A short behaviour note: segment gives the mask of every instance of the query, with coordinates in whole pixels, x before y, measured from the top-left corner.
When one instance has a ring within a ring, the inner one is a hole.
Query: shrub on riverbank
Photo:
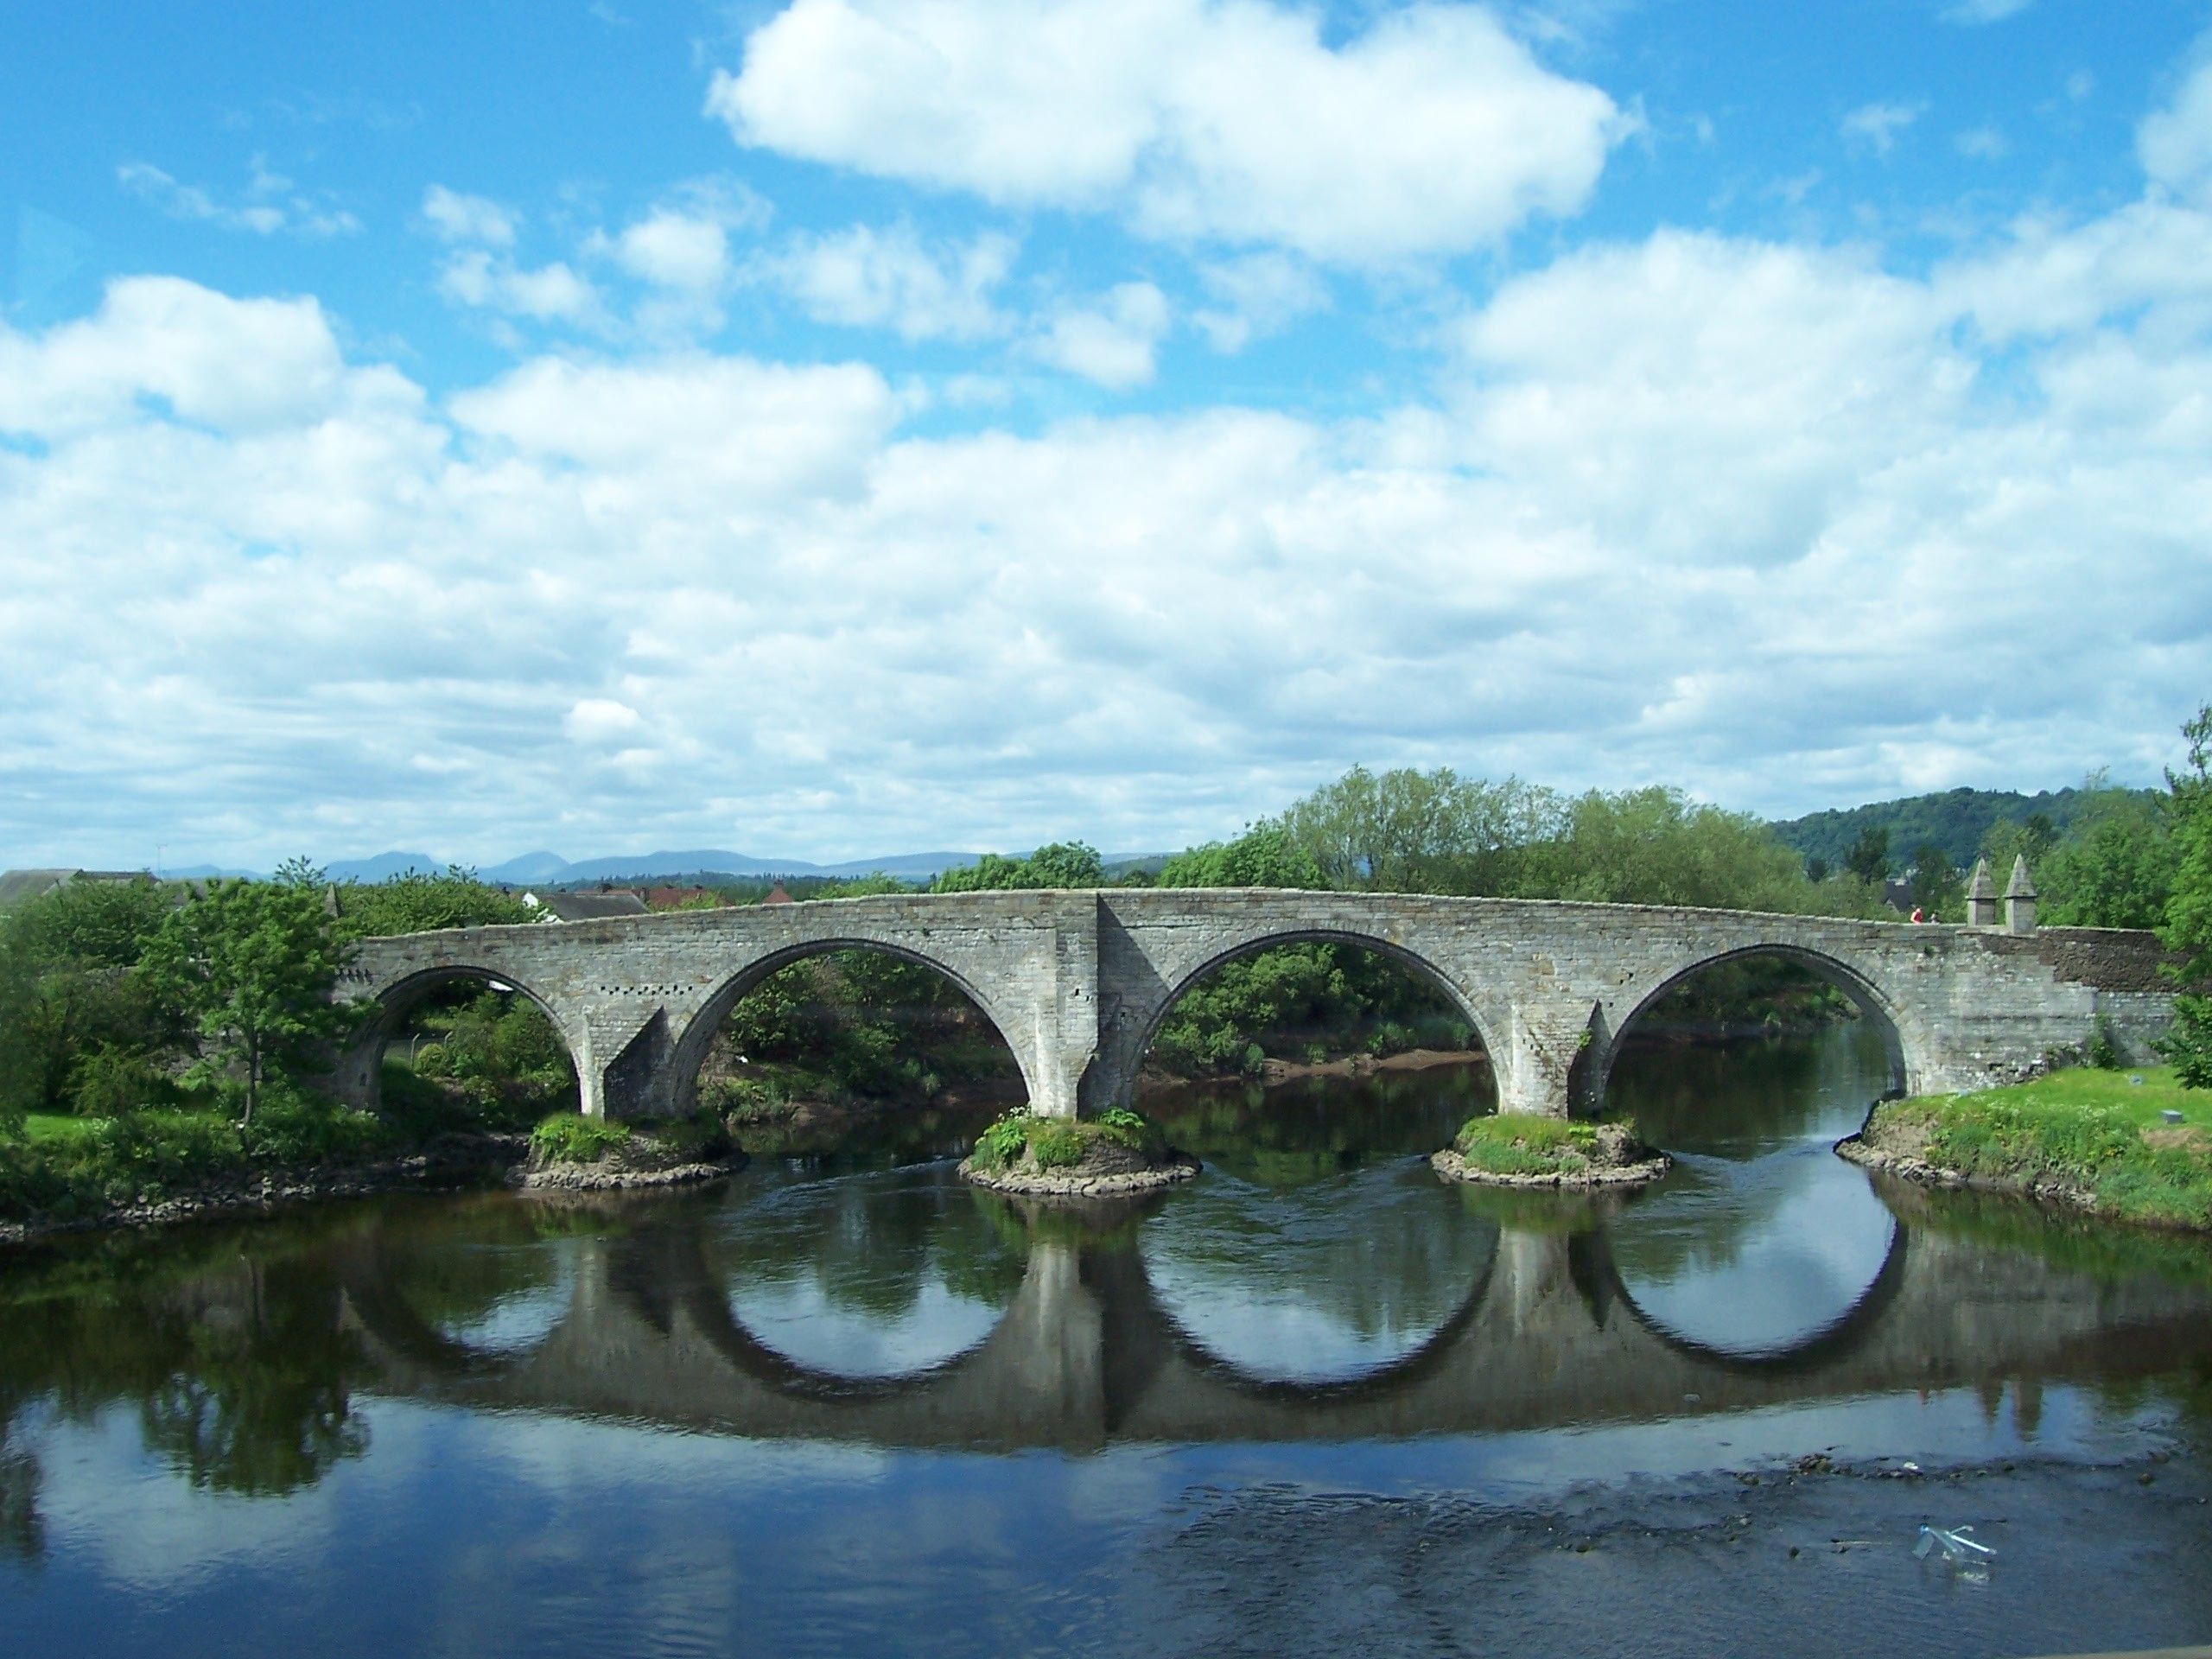
[[[2212,1100],[2183,1087],[2170,1067],[2129,1072],[2069,1069],[2012,1087],[1887,1103],[1874,1109],[1861,1140],[1878,1155],[1918,1160],[1939,1173],[2040,1193],[2065,1194],[2101,1213],[2132,1221],[2212,1229]],[[2179,1123],[2164,1121],[2168,1110],[2182,1113]]]
[[[0,1144],[0,1219],[76,1218],[124,1205],[155,1202],[186,1188],[281,1168],[339,1164],[375,1158],[392,1151],[397,1136],[381,1119],[289,1087],[264,1085],[259,1109],[249,1125],[238,1124],[233,1103],[220,1096],[195,1106],[141,1109],[105,1119],[73,1121],[67,1133],[48,1132]]]
[[[1071,1169],[1082,1163],[1094,1143],[1113,1147],[1135,1154],[1147,1161],[1156,1161],[1167,1153],[1164,1135],[1158,1126],[1135,1111],[1116,1108],[1090,1119],[1071,1120],[1033,1116],[1025,1111],[1009,1114],[990,1125],[978,1139],[972,1155],[977,1167],[988,1171],[1006,1170],[1027,1161],[1039,1170]]]
[[[560,1112],[546,1117],[531,1129],[530,1138],[533,1157],[539,1162],[588,1163],[601,1160],[609,1150],[629,1142],[632,1132],[626,1123],[591,1118],[576,1112]]]
[[[1528,1113],[1494,1113],[1471,1117],[1454,1138],[1453,1149],[1471,1166],[1489,1174],[1543,1175],[1579,1173],[1592,1168],[1597,1158],[1598,1132],[1594,1124]]]

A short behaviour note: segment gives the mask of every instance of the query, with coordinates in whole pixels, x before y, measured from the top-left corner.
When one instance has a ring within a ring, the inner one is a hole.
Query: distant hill
[[[949,851],[897,855],[825,866],[795,858],[764,858],[722,849],[693,849],[604,857],[570,862],[550,852],[535,852],[479,872],[486,880],[513,885],[566,886],[650,879],[664,882],[677,878],[722,877],[765,878],[791,876],[838,879],[880,874],[924,882],[944,870],[975,863],[977,855]]]
[[[2074,788],[2034,793],[1960,789],[1814,813],[1771,825],[1780,837],[1805,857],[1824,859],[1832,869],[1840,868],[1851,847],[1867,827],[1887,829],[1892,869],[1900,869],[1910,861],[1913,849],[1924,842],[1934,841],[1955,867],[1970,865],[1986,834],[1996,823],[2023,823],[2037,812],[2048,816],[2055,830],[2063,833],[2082,803],[2082,792]]]
[[[413,871],[427,874],[439,874],[447,867],[424,853],[390,852],[363,859],[334,861],[325,868],[327,880],[335,882],[357,881],[368,884],[379,883]]]

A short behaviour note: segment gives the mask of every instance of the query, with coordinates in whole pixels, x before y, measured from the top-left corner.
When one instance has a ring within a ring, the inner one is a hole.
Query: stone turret
[[[1971,877],[1967,894],[1967,923],[1970,927],[1993,928],[1998,925],[1998,901],[1986,857],[1978,859]]]
[[[2005,896],[2005,928],[2012,934],[2027,934],[2035,931],[2037,894],[2029,874],[2024,855],[2016,857],[2015,866]]]

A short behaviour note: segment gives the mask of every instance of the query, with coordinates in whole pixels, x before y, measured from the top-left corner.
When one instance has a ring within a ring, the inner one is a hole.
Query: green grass
[[[1080,1164],[1091,1142],[1103,1141],[1139,1152],[1155,1160],[1166,1151],[1164,1135],[1156,1125],[1135,1112],[1113,1108],[1094,1119],[1066,1120],[1033,1116],[1023,1110],[1010,1113],[994,1122],[978,1137],[972,1156],[980,1168],[1000,1171],[1021,1161],[1025,1154],[1039,1169],[1070,1168]]]
[[[96,1135],[109,1120],[56,1114],[32,1113],[25,1120],[26,1136],[31,1142],[59,1142],[84,1139]]]
[[[2128,1072],[2071,1069],[2012,1087],[1890,1103],[1876,1109],[1871,1137],[1885,1147],[1916,1147],[1929,1164],[1970,1176],[2024,1185],[2054,1179],[2084,1192],[2096,1212],[2136,1221],[2212,1229],[2212,1101],[2180,1087],[2170,1068],[2141,1068]],[[2168,1145],[2157,1145],[2144,1137],[2172,1129],[2183,1132]],[[2169,1125],[2160,1115],[2169,1109],[2183,1114],[2181,1125]]]
[[[1455,1139],[1452,1147],[1471,1166],[1494,1174],[1538,1175],[1579,1172],[1591,1166],[1597,1138],[1595,1125],[1537,1114],[1496,1113],[1470,1117]]]
[[[531,1131],[531,1147],[544,1160],[552,1162],[588,1163],[599,1161],[608,1149],[629,1141],[632,1132],[628,1123],[589,1118],[578,1112],[558,1112],[545,1118]]]

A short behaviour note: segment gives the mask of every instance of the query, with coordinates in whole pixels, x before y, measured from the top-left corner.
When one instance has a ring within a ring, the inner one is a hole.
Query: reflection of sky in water
[[[559,1323],[571,1306],[575,1276],[574,1249],[560,1250],[556,1274],[550,1283],[519,1288],[495,1299],[480,1314],[467,1319],[447,1319],[435,1321],[436,1327],[446,1338],[479,1352],[504,1355],[521,1353],[537,1348]]]
[[[1421,1349],[1478,1287],[1495,1252],[1495,1230],[1469,1216],[1422,1161],[1398,1160],[1285,1191],[1263,1188],[1214,1173],[1178,1193],[1145,1226],[1142,1248],[1147,1274],[1158,1305],[1195,1343],[1222,1361],[1258,1379],[1303,1382],[1346,1381],[1384,1368]]]
[[[760,1342],[801,1367],[851,1378],[877,1378],[923,1371],[951,1360],[984,1341],[1001,1321],[1020,1274],[1020,1250],[992,1230],[972,1194],[943,1167],[927,1166],[804,1181],[775,1188],[743,1204],[723,1219],[725,1295],[734,1318]]]
[[[1614,1259],[1624,1286],[1647,1318],[1676,1336],[1731,1353],[1751,1355],[1786,1351],[1847,1316],[1879,1274],[1891,1246],[1897,1224],[1861,1171],[1815,1145],[1740,1164],[1685,1158],[1681,1170],[1657,1195],[1625,1213],[1610,1230]]]
[[[728,1286],[728,1299],[734,1315],[756,1339],[803,1367],[849,1377],[881,1377],[918,1371],[944,1363],[983,1341],[999,1324],[1004,1310],[950,1290],[939,1281],[925,1281],[907,1309],[890,1316],[839,1304],[814,1280],[774,1283],[736,1281]]]

